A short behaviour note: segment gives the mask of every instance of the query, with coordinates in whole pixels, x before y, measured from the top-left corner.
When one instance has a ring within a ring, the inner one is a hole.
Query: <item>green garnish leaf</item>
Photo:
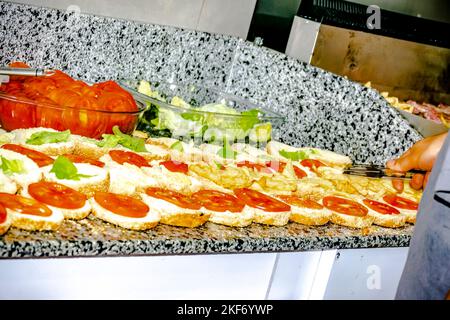
[[[119,144],[120,138],[112,134],[103,134],[102,137],[103,139],[95,143],[98,145],[96,146],[110,148],[116,147]]]
[[[186,112],[181,114],[181,117],[186,120],[197,121],[203,121],[203,115],[193,112],[194,113]]]
[[[221,148],[217,151],[217,155],[221,156],[222,158],[229,159],[236,159],[238,153],[231,149],[231,147],[226,139],[224,141],[223,147]]]
[[[16,173],[20,174],[25,172],[24,165],[23,167],[23,163],[21,160],[15,159],[10,160],[2,156],[1,157],[1,168],[3,172],[7,175],[10,175]]]
[[[223,168],[224,170],[224,166],[220,163],[216,161],[214,161],[214,162],[218,169],[222,170]]]
[[[177,141],[173,143],[170,147],[170,149],[175,150],[182,152],[184,152],[184,150],[183,145],[181,141]]]
[[[303,160],[309,158],[309,152],[301,150],[290,152],[283,149],[279,151],[279,154],[284,157],[293,161],[298,161]]]
[[[121,145],[127,148],[136,152],[147,152],[144,139],[128,135],[121,132],[118,126],[114,126],[112,130],[113,130],[114,135],[120,138],[119,143]]]
[[[27,144],[36,145],[40,145],[48,143],[52,143],[67,142],[69,138],[71,133],[69,129],[65,131],[59,132],[44,131],[33,133],[26,141]]]
[[[126,148],[136,152],[147,152],[144,139],[128,135],[121,132],[118,126],[114,126],[112,130],[113,134],[102,134],[103,140],[97,142],[98,147],[102,147],[111,148],[115,147],[119,144]]]
[[[74,180],[79,181],[81,177],[82,178],[88,178],[93,176],[91,175],[79,174],[77,169],[75,165],[67,158],[63,156],[58,156],[54,162],[51,170],[49,171],[55,173],[56,177],[59,179]]]

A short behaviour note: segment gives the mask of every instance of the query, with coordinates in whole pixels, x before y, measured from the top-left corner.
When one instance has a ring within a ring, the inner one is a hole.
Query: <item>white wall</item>
[[[99,15],[140,21],[150,23],[173,26],[202,31],[237,36],[245,39],[247,36],[255,6],[257,0],[137,0],[118,1],[106,0],[16,0],[10,2],[16,2],[65,10],[71,6],[78,6],[81,12]]]

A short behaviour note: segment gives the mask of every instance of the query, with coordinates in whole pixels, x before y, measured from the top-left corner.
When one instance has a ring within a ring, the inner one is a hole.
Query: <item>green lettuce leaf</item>
[[[10,160],[2,156],[1,157],[1,168],[4,173],[4,174],[9,175],[16,173],[20,174],[25,172],[24,165],[23,167],[23,163],[21,160],[15,159]]]
[[[182,152],[184,152],[184,150],[183,145],[181,141],[177,141],[173,143],[170,147],[170,149],[175,150]]]
[[[218,155],[223,158],[228,159],[236,159],[238,153],[231,149],[231,147],[227,140],[225,140],[222,148],[221,148],[217,151],[217,155]]]
[[[114,126],[112,130],[113,130],[114,135],[119,138],[119,144],[127,148],[136,152],[147,152],[144,139],[128,135],[121,132],[118,126]]]
[[[79,182],[80,178],[85,178],[92,177],[92,175],[79,174],[77,169],[75,165],[67,158],[63,156],[58,156],[54,162],[51,170],[49,171],[55,173],[56,177],[59,179],[75,180]]]
[[[279,151],[279,154],[284,157],[293,161],[298,161],[303,160],[309,158],[310,152],[301,150],[290,152],[283,149]]]
[[[44,131],[33,133],[26,141],[27,144],[36,145],[40,145],[48,143],[52,143],[67,142],[69,138],[71,133],[69,129],[65,131],[59,132]]]
[[[96,146],[108,148],[113,148],[117,146],[119,144],[120,138],[112,134],[103,134],[102,137],[103,139],[95,143],[98,145]]]
[[[128,135],[121,132],[118,126],[114,126],[112,130],[114,134],[102,134],[103,139],[96,144],[100,147],[112,148],[118,146],[116,145],[121,145],[133,151],[138,152],[147,152],[144,139],[139,138]]]

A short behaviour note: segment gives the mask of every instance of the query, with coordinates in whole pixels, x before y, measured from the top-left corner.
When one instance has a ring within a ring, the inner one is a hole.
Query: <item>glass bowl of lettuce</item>
[[[272,130],[278,128],[284,121],[284,117],[274,112],[264,109],[245,99],[223,92],[216,88],[194,85],[186,85],[163,82],[140,80],[142,81],[124,81],[120,83],[122,87],[132,93],[137,100],[147,103],[147,107],[138,120],[137,130],[144,131],[155,137],[173,137],[181,140],[192,139],[198,143],[221,143],[225,141],[229,142],[266,143],[272,138]]]

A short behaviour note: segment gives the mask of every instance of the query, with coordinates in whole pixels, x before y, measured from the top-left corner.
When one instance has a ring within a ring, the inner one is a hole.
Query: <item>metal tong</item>
[[[55,71],[50,69],[41,69],[23,68],[19,68],[1,67],[0,70],[0,82],[8,82],[9,80],[9,76],[33,76],[37,77],[42,76],[48,76],[52,75],[56,72]]]
[[[417,170],[412,170],[405,172],[397,171],[387,168],[383,166],[376,165],[360,164],[353,164],[351,167],[345,168],[343,173],[351,175],[362,176],[372,178],[382,178],[405,179],[411,179],[414,174],[425,174],[425,171]]]

